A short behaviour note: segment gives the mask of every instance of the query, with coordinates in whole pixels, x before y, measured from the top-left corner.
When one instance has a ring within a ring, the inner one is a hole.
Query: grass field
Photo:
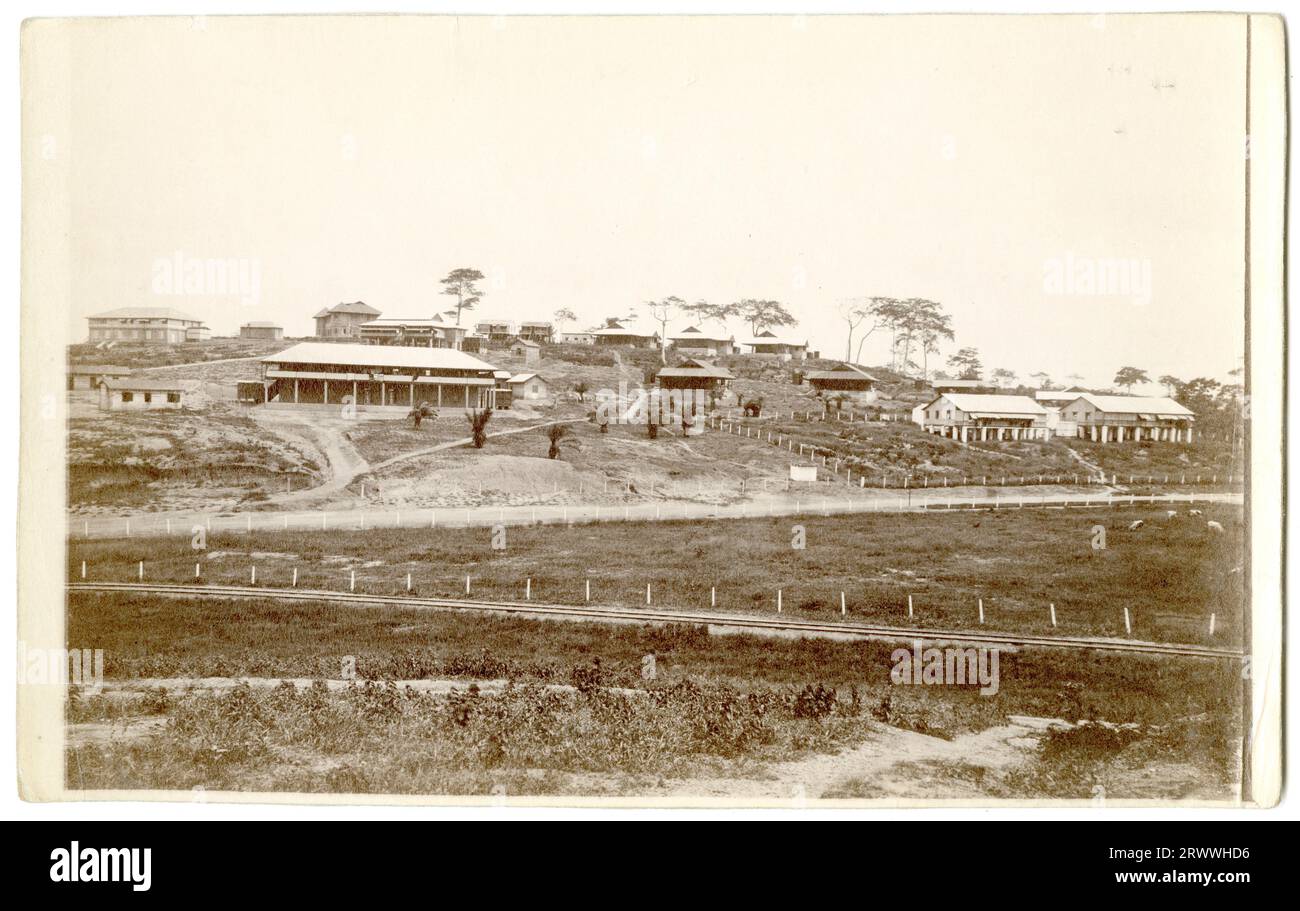
[[[1152,796],[1147,775],[1175,754],[1183,764],[1163,780],[1163,789],[1223,798],[1232,783],[1238,669],[1217,662],[1093,654],[1003,653],[998,694],[985,697],[969,686],[902,686],[890,682],[892,645],[709,634],[697,627],[618,626],[435,613],[396,608],[360,611],[314,604],[180,602],[163,598],[74,595],[69,604],[68,646],[91,643],[105,649],[107,679],[230,676],[337,679],[348,655],[362,680],[461,680],[460,692],[438,693],[361,683],[350,689],[238,688],[226,692],[142,690],[133,697],[78,696],[68,706],[75,742],[68,752],[67,777],[70,788],[149,788],[499,794],[664,793],[676,779],[701,784],[720,779],[778,780],[807,773],[804,764],[863,745],[897,750],[895,776],[946,787],[945,776],[969,774],[966,761],[951,759],[1021,714],[1066,723],[1020,753],[1014,766],[980,778],[974,793],[991,796],[1086,798],[1104,781],[1109,797]],[[825,796],[880,796],[881,778],[850,778]],[[949,758],[915,771],[908,766],[942,745]],[[656,679],[641,678],[646,654],[656,656]],[[479,693],[463,690],[470,681],[484,682]]]
[[[299,587],[347,590],[354,573],[357,591],[402,595],[410,573],[413,595],[463,598],[467,574],[476,600],[524,600],[527,578],[534,601],[582,604],[589,579],[594,604],[641,606],[649,583],[654,607],[708,611],[716,588],[716,610],[774,615],[778,588],[785,616],[838,620],[840,591],[845,593],[847,620],[905,625],[907,597],[912,595],[916,625],[945,628],[976,628],[978,599],[984,599],[985,629],[1030,633],[1051,633],[1048,604],[1056,604],[1060,634],[1124,635],[1123,609],[1128,608],[1136,638],[1197,643],[1207,641],[1209,614],[1216,613],[1216,642],[1236,643],[1241,626],[1241,508],[1206,506],[1202,517],[1166,518],[1164,511],[1140,507],[1119,509],[1017,510],[736,520],[706,523],[664,522],[512,527],[505,530],[505,549],[494,549],[492,528],[224,534],[208,537],[205,550],[194,551],[189,537],[69,541],[69,578],[78,577],[83,559],[90,580],[131,581],[144,560],[147,581],[192,582],[197,561],[206,583],[246,584],[256,564],[258,585],[287,586],[296,567]],[[1106,549],[1092,549],[1095,525],[1106,528]],[[804,550],[791,547],[796,524],[804,529]],[[1208,531],[1206,519],[1221,521],[1225,534]],[[1136,531],[1127,526],[1138,517],[1147,524]]]

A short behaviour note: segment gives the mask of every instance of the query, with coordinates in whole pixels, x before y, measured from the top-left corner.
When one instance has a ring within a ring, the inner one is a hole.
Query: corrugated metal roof
[[[262,362],[377,367],[393,367],[426,370],[459,370],[480,371],[490,373],[497,368],[462,351],[450,348],[433,348],[379,345],[302,342],[278,353],[261,357]]]
[[[508,381],[508,384],[517,384],[526,382],[534,377],[541,379],[545,382],[545,378],[535,373],[521,373],[511,377]]]
[[[1046,411],[1038,404],[1026,396],[960,393],[946,393],[938,397],[947,400],[960,410],[969,414],[984,416],[1046,416]]]
[[[69,367],[68,373],[75,375],[116,375],[123,376],[132,374],[132,368],[122,366],[110,365],[76,365]]]
[[[635,326],[619,325],[620,326],[602,328],[594,331],[590,334],[596,335],[617,336],[623,335],[641,337],[652,337],[657,334],[654,330],[644,330]]]
[[[1090,393],[1084,393],[1076,397],[1086,400],[1099,410],[1111,414],[1157,414],[1163,417],[1172,417],[1181,418],[1194,417],[1194,413],[1169,397],[1149,397],[1106,395],[1098,395]]]
[[[706,332],[695,326],[690,326],[678,333],[668,337],[673,341],[701,341],[730,342],[734,339],[728,334],[713,334]]]
[[[123,307],[90,315],[87,319],[94,319],[113,318],[118,319],[124,318],[173,319],[201,323],[201,320],[191,315],[170,307]]]
[[[756,336],[758,337],[740,339],[737,343],[741,345],[751,346],[758,345],[782,345],[794,347],[807,347],[807,341],[802,339],[772,336]]]
[[[103,385],[109,389],[129,391],[184,391],[186,387],[182,381],[137,377],[126,377],[122,378],[105,378]]]
[[[337,313],[370,314],[376,316],[380,315],[381,311],[360,301],[339,303],[322,313]]]
[[[696,358],[687,358],[676,367],[666,367],[659,370],[657,376],[680,377],[708,377],[720,379],[735,379],[730,372],[707,361]]]
[[[842,364],[830,370],[822,371],[811,371],[804,375],[807,380],[819,379],[828,380],[861,379],[877,382],[876,378],[860,368],[849,364]]]

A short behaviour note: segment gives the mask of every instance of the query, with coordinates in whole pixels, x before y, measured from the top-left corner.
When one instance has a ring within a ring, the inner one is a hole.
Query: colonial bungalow
[[[447,348],[458,349],[462,347],[466,331],[464,327],[447,323],[439,315],[429,319],[404,319],[392,318],[371,320],[360,325],[357,336],[365,343],[433,348]]]
[[[335,409],[344,404],[354,403],[359,411],[404,414],[415,404],[426,402],[436,408],[494,408],[496,381],[493,366],[457,349],[306,342],[261,359],[267,407]]]
[[[537,342],[524,338],[520,337],[513,342],[510,347],[510,353],[517,357],[523,358],[525,364],[532,364],[537,363],[540,359],[541,348]]]
[[[691,358],[674,367],[665,367],[660,370],[654,379],[663,390],[686,389],[720,390],[729,385],[734,378],[730,372],[700,359]]]
[[[535,373],[520,373],[509,378],[507,382],[511,392],[512,400],[534,400],[546,398],[549,394],[549,386],[546,379]]]
[[[89,342],[114,341],[151,342],[172,344],[207,340],[210,336],[210,328],[200,320],[184,312],[165,307],[124,307],[98,313],[88,317]]]
[[[766,330],[751,338],[739,340],[737,344],[743,348],[748,349],[747,353],[759,355],[779,355],[783,360],[802,359],[807,355],[807,340],[779,337],[770,331]]]
[[[561,341],[566,344],[573,344],[594,345],[595,341],[595,336],[593,332],[583,331],[577,331],[575,332],[565,332],[561,333]]]
[[[508,343],[517,335],[513,321],[503,320],[484,320],[475,324],[474,330],[476,335],[481,336],[490,343]]]
[[[874,386],[877,381],[872,375],[852,364],[842,363],[830,370],[809,372],[804,377],[806,381],[815,391],[817,395],[844,395],[861,402],[873,401],[876,397]]]
[[[554,336],[554,327],[551,322],[541,321],[525,321],[520,324],[518,334],[519,338],[539,343],[550,344]]]
[[[360,325],[377,318],[381,315],[381,311],[362,302],[358,302],[343,303],[318,311],[313,318],[316,324],[315,336],[322,338],[353,338],[358,336]]]
[[[676,335],[668,336],[673,348],[684,354],[706,356],[710,357],[733,354],[735,349],[733,336],[720,332],[708,333],[695,326],[689,326]]]
[[[128,367],[108,365],[77,365],[69,367],[67,386],[68,390],[85,390],[96,389],[105,379],[119,379],[132,375],[132,369]]]
[[[182,408],[185,386],[178,380],[148,378],[137,376],[127,377],[105,379],[99,386],[100,395],[99,408],[105,411],[177,409]]]
[[[618,346],[642,348],[649,348],[656,347],[659,343],[659,334],[653,331],[647,332],[631,325],[617,321],[612,324],[592,332],[597,346]]]
[[[922,428],[928,432],[965,442],[995,440],[1046,440],[1049,436],[1046,411],[1027,396],[962,393],[944,393],[924,406]]]
[[[1101,442],[1115,442],[1149,440],[1156,441],[1192,442],[1194,413],[1168,397],[1140,397],[1084,393],[1060,408],[1061,418],[1075,423],[1077,438]]]
[[[243,324],[240,328],[240,337],[248,339],[269,339],[276,340],[282,338],[283,328],[277,324],[265,321],[256,321]]]
[[[997,385],[974,377],[973,379],[935,379],[928,382],[928,386],[933,390],[934,394],[939,395],[950,392],[996,394]]]

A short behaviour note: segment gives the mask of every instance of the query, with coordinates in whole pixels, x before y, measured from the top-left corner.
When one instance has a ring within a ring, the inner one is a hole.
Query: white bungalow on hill
[[[797,359],[802,359],[806,356],[808,345],[806,339],[791,337],[781,337],[776,335],[768,329],[751,338],[740,339],[737,344],[748,353],[759,355],[775,355],[780,357],[784,360]]]
[[[921,415],[922,426],[926,431],[965,442],[978,441],[1044,440],[1048,438],[1047,411],[1026,396],[958,393],[944,393],[925,405]]]
[[[1078,438],[1100,442],[1153,441],[1192,442],[1195,416],[1189,409],[1167,397],[1140,397],[1084,393],[1060,408],[1061,419],[1076,424]]]
[[[655,331],[640,327],[629,321],[612,321],[612,323],[591,333],[597,346],[622,346],[642,348],[650,348],[659,346],[659,335]]]
[[[712,357],[731,354],[735,351],[734,338],[731,334],[721,330],[711,332],[692,325],[669,337],[672,347],[683,354]]]

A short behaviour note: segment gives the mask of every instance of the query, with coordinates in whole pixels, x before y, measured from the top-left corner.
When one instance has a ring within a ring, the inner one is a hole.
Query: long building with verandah
[[[1061,418],[1075,423],[1077,437],[1097,442],[1152,441],[1192,442],[1194,413],[1182,405],[1167,397],[1145,397],[1110,395],[1100,395],[1085,393],[1060,408]]]
[[[265,406],[318,410],[353,405],[360,411],[404,415],[412,406],[426,403],[438,409],[480,409],[494,407],[496,383],[493,366],[457,349],[381,345],[318,343],[306,342],[261,359]]]
[[[929,402],[922,411],[922,428],[928,432],[965,442],[986,441],[1047,440],[1049,436],[1046,411],[1028,397],[1016,395],[946,393]]]

